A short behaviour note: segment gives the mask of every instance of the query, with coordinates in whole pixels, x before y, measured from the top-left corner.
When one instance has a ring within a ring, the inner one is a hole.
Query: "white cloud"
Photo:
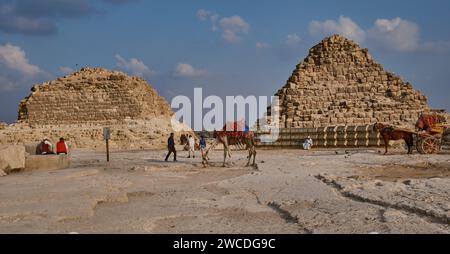
[[[175,77],[180,78],[192,78],[205,76],[208,74],[206,70],[197,69],[192,66],[192,65],[184,63],[179,63],[176,67],[174,74]]]
[[[287,36],[286,43],[287,45],[291,46],[295,46],[299,44],[302,40],[301,37],[296,34],[290,34]]]
[[[219,20],[219,15],[215,14],[210,16],[211,26],[211,31],[216,32],[218,29],[217,24],[218,18]]]
[[[42,72],[39,67],[31,64],[29,62],[24,51],[19,47],[9,44],[5,44],[7,45],[0,46],[0,63],[5,66],[12,70],[17,71],[29,77],[36,76]]]
[[[197,11],[197,18],[198,18],[203,21],[206,21],[208,18],[209,17],[211,16],[211,12],[206,10],[201,9]]]
[[[196,15],[199,20],[204,21],[209,21],[211,24],[211,31],[216,32],[220,30],[222,34],[222,38],[229,43],[234,43],[239,42],[242,38],[242,36],[248,34],[250,29],[250,25],[242,17],[235,15],[235,16],[219,18],[221,17],[219,15],[207,10],[199,9]]]
[[[420,32],[419,27],[416,23],[398,18],[390,20],[386,19],[380,19],[376,20],[374,27],[368,31],[368,35],[371,41],[376,43],[386,48],[389,48],[398,51],[414,51],[420,48]]]
[[[337,21],[333,20],[327,20],[323,22],[316,21],[312,21],[309,26],[309,31],[313,36],[322,35],[326,35],[326,36],[334,34],[339,34],[346,37],[354,40],[360,43],[364,42],[366,37],[366,32],[356,23],[350,18],[341,15]]]
[[[6,91],[10,91],[25,85],[29,85],[34,81],[38,79],[42,78],[48,74],[42,70],[37,66],[29,63],[29,60],[27,59],[25,51],[19,47],[11,44],[6,44],[4,45],[0,45],[0,90]]]
[[[233,16],[231,17],[226,17],[221,19],[219,23],[221,28],[223,32],[222,38],[226,41],[232,43],[238,42],[241,38],[240,36],[244,34],[248,34],[249,30],[250,30],[250,26],[244,19],[239,16]]]
[[[196,15],[198,19],[202,21],[206,21],[209,20],[211,24],[211,31],[216,32],[218,29],[217,24],[218,18],[219,20],[219,15],[215,14],[210,11],[204,10],[205,9],[201,9],[199,10],[198,10]]]
[[[69,67],[61,66],[63,67],[59,67],[59,70],[61,73],[66,75],[67,74],[73,73],[74,71],[75,70]]]
[[[349,17],[341,16],[338,20],[327,20],[323,22],[316,21],[312,21],[309,26],[310,34],[314,36],[321,35],[327,36],[333,34],[338,34],[354,40],[360,43],[366,42],[371,45],[375,45],[389,50],[401,52],[426,51],[442,52],[450,50],[450,41],[436,41],[422,42],[420,38],[420,27],[414,22],[402,19],[399,17],[392,19],[377,19],[371,29],[365,30],[363,29]]]
[[[142,61],[135,58],[132,58],[128,61],[121,57],[120,55],[116,54],[115,57],[117,61],[117,66],[121,69],[133,75],[140,76],[148,79],[156,74],[156,71],[152,70],[142,62]]]
[[[257,42],[256,44],[256,48],[258,49],[262,49],[269,48],[270,46],[269,44],[262,42]]]

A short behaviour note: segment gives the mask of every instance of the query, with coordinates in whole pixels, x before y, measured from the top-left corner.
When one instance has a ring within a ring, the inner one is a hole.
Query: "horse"
[[[414,138],[413,133],[407,131],[395,129],[394,127],[380,123],[375,123],[373,129],[374,127],[374,131],[378,131],[381,135],[383,138],[385,145],[385,151],[384,155],[386,155],[388,152],[389,141],[393,140],[394,141],[400,140],[404,140],[408,147],[408,154],[412,154],[412,152],[414,144]]]

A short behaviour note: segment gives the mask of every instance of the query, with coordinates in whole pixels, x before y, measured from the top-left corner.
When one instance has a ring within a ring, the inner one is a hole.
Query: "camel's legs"
[[[257,165],[256,164],[256,157],[257,151],[256,153],[256,149],[253,145],[253,166]]]
[[[247,166],[250,166],[250,163],[253,156],[253,164],[251,165],[255,166],[256,164],[256,148],[254,143],[253,140],[249,139],[250,140],[246,140],[246,147],[248,151],[248,161]]]
[[[214,142],[204,153],[202,157],[202,164],[206,167],[209,163],[209,159],[208,155],[210,151],[214,149],[218,144],[220,142],[218,138],[214,141]]]
[[[226,165],[227,152],[225,148],[224,151],[224,156],[223,167],[227,166]]]
[[[250,166],[250,162],[252,157],[252,152],[250,148],[248,150],[248,162],[246,166],[248,166],[246,167]]]
[[[209,152],[213,149],[219,144],[221,143],[223,146],[224,151],[224,155],[223,166],[226,167],[227,157],[232,158],[230,149],[231,149],[228,141],[228,137],[217,137],[215,141],[204,153],[202,157],[203,157],[203,161],[202,162],[204,166],[208,165],[209,158],[208,157]],[[242,145],[246,145],[248,152],[248,161],[247,166],[249,166],[252,158],[253,156],[253,165],[256,165],[256,148],[254,143],[253,140],[246,140],[245,143],[241,143]]]
[[[226,161],[228,155],[231,159],[231,154],[229,150],[230,149],[227,141],[226,136],[222,141],[223,146],[224,150],[224,158],[223,167],[227,166],[226,165]]]

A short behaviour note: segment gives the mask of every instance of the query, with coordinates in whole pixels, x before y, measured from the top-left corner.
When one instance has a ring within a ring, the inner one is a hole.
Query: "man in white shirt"
[[[188,143],[189,147],[189,157],[187,158],[191,158],[191,152],[194,159],[195,157],[195,140],[193,136],[191,135],[189,135]]]
[[[313,145],[313,141],[309,135],[308,138],[304,141],[303,145],[303,149],[306,150],[311,150],[311,149]]]

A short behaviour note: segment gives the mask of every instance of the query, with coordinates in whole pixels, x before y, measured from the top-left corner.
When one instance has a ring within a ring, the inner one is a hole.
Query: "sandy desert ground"
[[[17,173],[0,178],[0,233],[248,233],[292,233],[296,234],[329,233],[450,233],[450,153],[428,156],[415,154],[409,157],[400,151],[388,156],[381,156],[376,149],[362,150],[319,150],[308,152],[297,150],[259,150],[256,168],[245,168],[246,152],[233,152],[233,163],[223,169],[220,162],[223,152],[216,150],[211,159],[215,162],[212,167],[202,168],[200,159],[187,159],[185,152],[179,152],[179,162],[163,162],[165,151],[116,152],[111,155],[112,161],[106,164],[104,154],[85,151],[74,151],[71,169],[49,172]]]

